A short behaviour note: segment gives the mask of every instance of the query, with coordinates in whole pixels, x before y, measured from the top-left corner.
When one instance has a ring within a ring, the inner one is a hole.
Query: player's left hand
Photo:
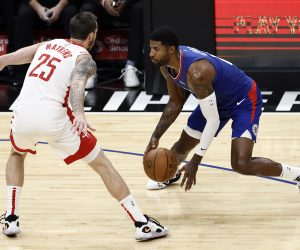
[[[187,191],[191,189],[192,185],[196,185],[196,174],[198,170],[198,166],[200,163],[203,157],[195,154],[191,160],[181,168],[178,172],[180,173],[184,171],[184,175],[181,183],[180,186],[183,187],[185,183],[185,191]]]

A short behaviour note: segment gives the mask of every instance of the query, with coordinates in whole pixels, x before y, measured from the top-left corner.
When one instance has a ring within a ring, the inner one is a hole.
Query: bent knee
[[[250,165],[250,161],[242,160],[234,160],[236,161],[231,161],[231,164],[232,168],[234,171],[244,175],[252,175],[251,167]]]
[[[100,152],[96,158],[92,161],[89,163],[87,164],[89,165],[94,169],[101,169],[105,168],[110,167],[111,164],[110,163],[109,159],[104,155],[103,151],[100,151]]]

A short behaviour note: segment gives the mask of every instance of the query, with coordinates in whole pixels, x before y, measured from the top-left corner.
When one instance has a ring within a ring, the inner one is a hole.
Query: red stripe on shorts
[[[255,81],[253,81],[251,90],[248,92],[248,96],[251,102],[252,106],[251,118],[251,122],[253,122],[256,110],[257,98],[257,89]]]
[[[11,130],[10,135],[10,140],[12,145],[15,150],[16,148],[16,151],[23,153],[24,153],[28,152],[32,154],[36,154],[36,151],[34,151],[30,149],[22,149],[18,147],[15,143],[12,132]]]
[[[75,161],[83,158],[86,156],[93,150],[96,145],[97,141],[96,137],[90,132],[88,130],[87,134],[81,133],[80,138],[80,146],[77,152],[74,154],[64,159],[65,163],[68,164],[69,164]]]
[[[97,140],[95,136],[90,132],[88,130],[87,134],[81,133],[80,138],[80,145],[78,151],[74,154],[64,159],[64,160],[66,164],[70,164],[75,161],[83,158],[89,154],[94,148],[96,146]],[[73,123],[74,117],[72,111],[68,105],[69,94],[70,92],[70,87],[68,87],[64,101],[64,107],[68,108],[67,109],[67,114],[71,122],[72,123]]]

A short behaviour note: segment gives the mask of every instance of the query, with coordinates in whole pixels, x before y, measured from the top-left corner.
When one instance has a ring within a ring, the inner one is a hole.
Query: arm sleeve
[[[195,153],[201,156],[203,156],[210,145],[219,127],[220,123],[219,112],[218,114],[217,103],[215,93],[214,91],[212,94],[203,99],[199,100],[199,105],[203,115],[206,119],[206,124],[203,131],[200,142],[196,149]]]

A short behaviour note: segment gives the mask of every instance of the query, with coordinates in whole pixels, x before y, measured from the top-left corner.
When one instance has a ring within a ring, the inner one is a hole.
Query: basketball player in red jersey
[[[24,177],[24,161],[27,153],[36,154],[36,145],[39,140],[47,140],[49,144],[67,164],[81,159],[100,175],[111,195],[118,200],[133,221],[136,229],[135,236],[136,240],[146,240],[164,236],[168,234],[168,229],[160,224],[155,220],[141,212],[123,179],[114,168],[99,146],[95,137],[90,131],[94,131],[85,118],[84,109],[84,96],[87,79],[96,73],[96,64],[88,52],[92,47],[95,41],[97,32],[97,18],[90,12],[81,12],[72,18],[70,25],[71,40],[57,39],[23,48],[15,52],[0,57],[0,70],[9,65],[31,63],[29,68],[20,94],[13,108],[13,116],[10,137],[12,148],[6,167],[7,197],[7,211],[2,217],[4,223],[3,234],[10,236],[17,235],[20,231],[18,210],[20,193],[23,185]],[[73,111],[68,106],[68,99],[70,101]]]

